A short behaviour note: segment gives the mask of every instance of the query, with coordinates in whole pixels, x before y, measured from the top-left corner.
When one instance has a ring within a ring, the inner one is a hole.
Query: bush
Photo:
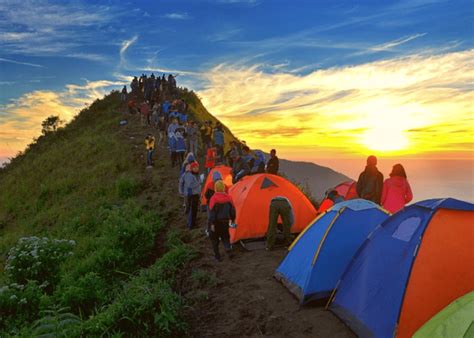
[[[60,265],[65,259],[73,254],[73,249],[75,245],[75,241],[71,240],[51,240],[45,237],[41,238],[35,236],[31,237],[23,237],[19,239],[16,246],[10,249],[5,268],[8,278],[12,281],[20,284],[24,284],[29,280],[33,280],[42,284],[45,283],[52,288],[57,282]]]
[[[30,282],[25,285],[14,283],[0,287],[0,331],[8,327],[12,328],[20,325],[24,322],[35,319],[39,311],[39,309],[43,292],[40,286],[35,282]]]
[[[141,185],[137,180],[122,176],[116,181],[116,185],[117,193],[120,198],[129,198],[135,196],[140,190]]]
[[[31,335],[37,337],[69,337],[73,335],[77,335],[81,334],[77,330],[81,323],[81,319],[77,316],[71,313],[67,312],[68,308],[62,308],[54,307],[51,309],[42,311],[41,313],[43,317],[34,323],[31,330]]]

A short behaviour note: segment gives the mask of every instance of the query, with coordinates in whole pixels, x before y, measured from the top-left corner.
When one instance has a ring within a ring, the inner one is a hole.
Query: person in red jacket
[[[215,183],[215,193],[211,198],[209,203],[208,226],[207,230],[211,241],[215,259],[218,261],[222,260],[219,250],[219,242],[222,241],[226,252],[229,258],[232,258],[232,248],[230,243],[229,224],[230,222],[234,223],[236,218],[236,211],[232,199],[225,191],[225,185],[223,181],[220,180]]]
[[[392,169],[392,171],[389,178],[384,181],[382,193],[381,203],[384,208],[390,212],[394,213],[400,210],[408,203],[413,199],[413,195],[407,177],[404,167],[400,164],[395,164]]]
[[[205,169],[206,167],[208,174],[213,167],[214,169],[216,157],[217,156],[217,152],[215,147],[211,147],[207,149],[205,165]]]

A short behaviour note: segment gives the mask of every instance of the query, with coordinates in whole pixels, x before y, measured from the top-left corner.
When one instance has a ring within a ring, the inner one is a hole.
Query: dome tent
[[[232,177],[231,172],[232,168],[229,167],[224,165],[218,165],[211,170],[207,176],[206,180],[203,186],[204,188],[201,193],[201,206],[207,206],[207,201],[205,196],[206,188],[207,187],[211,184],[214,172],[218,172],[220,173],[224,183],[229,189],[232,185]]]
[[[235,243],[239,240],[264,237],[267,232],[269,221],[269,211],[271,200],[275,197],[279,196],[286,197],[292,205],[295,221],[291,228],[291,232],[296,233],[300,232],[316,217],[317,211],[306,196],[294,185],[283,177],[269,174],[258,174],[245,177],[230,188],[229,193],[233,200],[236,210],[237,217],[236,220],[237,228],[230,228],[231,243]]]
[[[449,198],[427,200],[410,205],[383,222],[364,243],[341,278],[334,300],[330,305],[330,309],[334,312],[360,337],[410,337],[425,323],[437,313],[454,300],[474,289],[474,278],[472,240],[474,232],[474,204]]]
[[[305,229],[293,243],[288,253],[276,271],[275,277],[283,283],[303,303],[313,300],[329,297],[331,293],[354,254],[370,233],[382,222],[389,217],[389,213],[376,204],[362,199],[357,199],[339,203],[324,213]]]

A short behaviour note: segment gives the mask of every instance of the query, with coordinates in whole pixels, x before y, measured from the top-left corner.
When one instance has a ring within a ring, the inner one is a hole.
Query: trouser
[[[214,253],[216,259],[220,259],[219,242],[222,241],[226,252],[230,254],[231,248],[230,242],[229,227],[229,220],[219,221],[214,224],[214,231],[210,231],[209,235]]]
[[[199,199],[200,196],[197,194],[193,195],[191,195],[187,196],[187,204],[186,204],[188,219],[188,228],[191,229],[195,227],[196,227],[196,222],[198,209]]]
[[[291,212],[291,207],[288,201],[282,200],[272,200],[270,207],[269,224],[267,234],[267,247],[271,249],[275,243],[278,217],[281,216],[283,223],[283,232],[285,243],[289,244],[291,240],[290,237],[290,232],[291,222],[290,218]]]
[[[177,160],[177,153],[174,151],[172,151],[171,154],[171,166],[174,167],[175,167]]]
[[[153,165],[153,161],[152,158],[154,151],[155,150],[148,150],[147,153],[147,166],[149,166]]]
[[[178,164],[180,164],[184,162],[184,156],[185,152],[184,151],[181,151],[177,152],[177,156],[176,154]]]
[[[198,156],[198,141],[197,139],[195,140],[190,140],[189,143],[190,147],[188,148],[190,149],[189,151],[193,153],[195,158],[199,157]]]

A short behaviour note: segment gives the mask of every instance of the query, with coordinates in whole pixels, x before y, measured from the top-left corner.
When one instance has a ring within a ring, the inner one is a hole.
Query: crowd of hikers
[[[209,184],[202,190],[203,178],[217,165],[224,164],[232,168],[232,183],[234,184],[246,176],[260,173],[279,174],[279,161],[274,148],[270,152],[268,162],[261,150],[251,150],[244,141],[231,140],[226,146],[223,126],[220,122],[206,121],[199,123],[188,115],[188,104],[179,95],[176,84],[176,77],[171,74],[156,77],[143,74],[139,78],[134,77],[130,85],[131,92],[124,86],[121,93],[122,103],[132,115],[139,114],[142,125],[155,128],[158,140],[151,134],[147,134],[145,139],[147,167],[152,169],[155,146],[160,145],[169,150],[170,166],[179,172],[178,194],[183,197],[188,229],[197,228],[197,218],[201,205],[201,193],[204,194],[207,204],[207,224],[205,232],[211,241],[215,259],[222,261],[218,246],[221,240],[229,257],[232,258],[232,247],[230,243],[229,227],[235,227],[236,210],[220,173],[215,171]],[[365,170],[361,173],[357,182],[357,196],[381,205],[392,213],[398,211],[413,198],[404,168],[401,164],[396,164],[387,180],[383,181],[383,176],[377,169],[377,160],[375,156],[369,156]],[[278,219],[282,220],[282,230],[286,246],[291,243],[290,230],[294,220],[293,209],[290,201],[285,196],[277,196],[270,202],[270,215],[266,246],[269,251],[274,248]],[[339,195],[336,190],[329,190],[326,197],[335,204],[344,201],[344,197]],[[204,169],[199,166],[199,155],[204,159]]]

